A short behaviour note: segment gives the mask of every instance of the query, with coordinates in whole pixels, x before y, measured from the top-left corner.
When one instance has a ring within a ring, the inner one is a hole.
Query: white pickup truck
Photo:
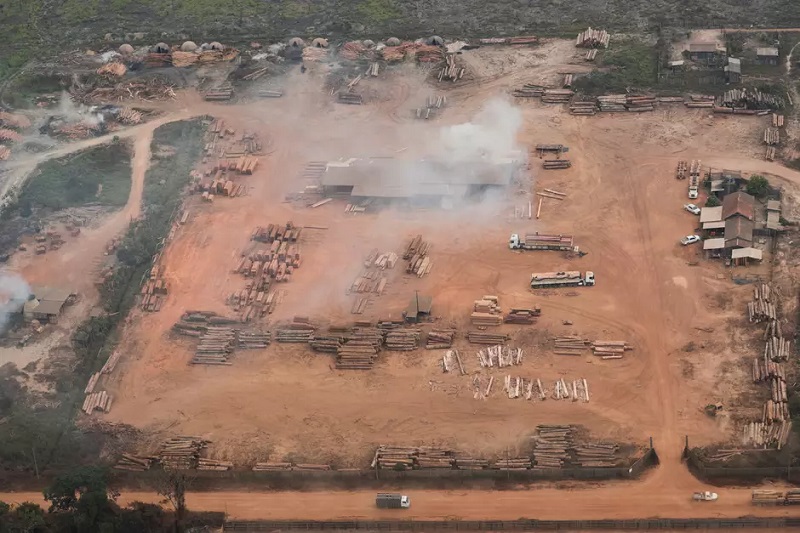
[[[718,498],[718,494],[713,492],[705,491],[701,492],[694,492],[692,499],[695,501],[716,501]]]

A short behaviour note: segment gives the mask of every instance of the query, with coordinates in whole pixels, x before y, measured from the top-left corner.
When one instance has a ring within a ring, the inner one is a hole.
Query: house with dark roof
[[[759,64],[766,65],[778,65],[779,59],[779,52],[778,48],[774,47],[761,47],[756,49],[756,59]]]
[[[739,191],[725,196],[722,203],[722,219],[726,221],[732,217],[737,216],[742,217],[748,220],[753,221],[755,217],[755,198],[745,192]]]
[[[753,237],[754,223],[750,220],[745,219],[744,217],[735,216],[725,221],[725,229],[724,236],[726,249],[742,248],[751,247],[753,242]]]

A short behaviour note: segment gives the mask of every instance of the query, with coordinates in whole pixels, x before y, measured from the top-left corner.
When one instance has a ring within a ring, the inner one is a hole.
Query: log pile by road
[[[764,381],[770,378],[777,377],[785,381],[786,376],[783,364],[774,362],[769,357],[765,356],[756,358],[753,361],[752,374],[753,382],[756,383]]]
[[[496,459],[491,465],[492,469],[507,471],[522,470],[526,470],[530,469],[532,465],[532,461],[530,457],[523,457],[519,458]]]
[[[542,94],[541,99],[543,103],[554,103],[556,104],[569,103],[574,94],[574,91],[567,89],[545,89]]]
[[[406,272],[421,278],[431,270],[433,265],[428,254],[430,248],[430,244],[422,239],[422,235],[417,234],[410,242],[407,246],[402,258],[408,262]]]
[[[477,356],[479,363],[482,368],[494,368],[492,367],[502,368],[522,364],[524,353],[521,348],[511,348],[507,346],[499,345],[484,348],[477,352]]]
[[[535,307],[531,309],[527,308],[512,308],[503,318],[503,322],[507,324],[515,324],[530,325],[535,323],[537,318],[541,315],[541,308]]]
[[[151,467],[158,459],[157,457],[147,456],[138,456],[126,453],[122,453],[120,458],[114,466],[113,468],[117,470],[131,471],[135,471],[139,472],[149,470]]]
[[[754,297],[752,301],[747,304],[748,319],[752,323],[758,323],[767,320],[773,321],[777,319],[777,315],[775,295],[770,285],[761,283],[754,286]]]
[[[194,364],[223,365],[231,365],[229,358],[233,351],[236,343],[236,332],[231,328],[224,327],[208,326],[200,339],[200,341],[196,349],[195,354],[190,363]]]
[[[744,425],[742,441],[744,445],[756,448],[763,449],[774,447],[781,450],[786,443],[791,433],[792,424],[791,420],[784,420],[777,423],[757,422],[751,422]]]
[[[546,88],[542,86],[533,84],[525,84],[522,88],[514,89],[513,96],[519,98],[541,98],[543,95]]]
[[[98,392],[93,392],[87,395],[82,406],[82,411],[89,415],[93,414],[94,410],[99,410],[108,414],[112,403],[112,397],[105,391],[100,391]]]
[[[567,159],[555,159],[551,160],[543,160],[543,168],[547,170],[558,169],[566,169],[571,167],[571,161]]]
[[[420,330],[413,328],[415,329],[398,329],[390,331],[386,334],[385,341],[385,349],[393,351],[412,351],[418,348],[420,336]]]
[[[376,450],[370,468],[387,469],[403,469],[438,468],[453,468],[456,454],[451,450],[431,447],[409,447],[380,445]]]
[[[578,34],[576,41],[576,47],[591,48],[607,48],[610,40],[610,34],[605,30],[594,29],[590,27],[588,29]]]
[[[258,462],[253,466],[252,471],[260,472],[263,471],[288,471],[292,470],[292,463],[288,462],[279,462],[269,461],[267,462]]]
[[[335,366],[337,369],[358,370],[366,370],[371,369],[375,359],[381,348],[383,337],[381,332],[374,328],[355,328],[348,338],[344,340],[343,344],[337,348],[337,357]]]
[[[456,334],[455,330],[451,329],[443,330],[445,329],[434,329],[429,331],[428,336],[427,334],[425,349],[443,349],[450,348],[452,345]]]
[[[480,331],[469,331],[467,337],[469,342],[475,344],[489,344],[493,345],[505,343],[509,338],[509,336],[505,334],[493,333],[488,333]]]
[[[597,104],[595,101],[587,100],[577,101],[579,100],[573,100],[570,104],[569,108],[570,114],[575,115],[592,116],[596,114],[598,110]]]
[[[233,464],[232,462],[216,460],[205,458],[199,457],[197,464],[197,470],[218,471],[225,471],[229,470],[233,468]]]
[[[556,380],[553,391],[553,398],[557,400],[563,400],[582,401],[586,403],[590,401],[588,382],[585,378],[569,381],[562,379]]]
[[[563,336],[554,338],[554,353],[558,355],[568,355],[577,356],[582,354],[590,344],[589,340],[581,338],[577,336]]]
[[[746,88],[740,89],[730,89],[724,92],[718,102],[720,106],[733,109],[759,110],[772,109],[780,109],[784,107],[785,103],[782,97],[768,93],[763,92],[757,89]]]
[[[446,54],[445,59],[446,63],[445,66],[440,69],[438,76],[438,81],[449,80],[454,82],[462,78],[466,70],[466,69],[456,64],[456,54]]]
[[[612,359],[621,359],[623,356],[625,351],[633,350],[633,347],[629,345],[626,341],[606,340],[594,340],[591,344],[593,355],[598,356],[605,360]]]
[[[465,369],[458,350],[447,350],[442,357],[442,363],[443,371],[446,373],[457,370],[460,375],[466,375],[467,373]]]
[[[617,454],[619,447],[614,444],[590,443],[577,446],[574,448],[575,456],[575,464],[582,467],[597,468],[617,466],[618,459]]]
[[[186,436],[179,436],[167,440],[162,445],[158,455],[162,466],[166,469],[182,470],[183,469],[193,469],[197,467],[200,451],[206,447],[211,442],[198,437]]]
[[[781,337],[771,336],[767,338],[765,349],[765,358],[771,361],[778,362],[784,362],[788,360],[788,357],[791,352],[790,347],[790,341]]]
[[[796,505],[800,504],[800,490],[795,489],[784,492],[775,490],[761,489],[756,489],[752,491],[752,496],[751,503],[754,505]]]
[[[533,443],[533,469],[543,469],[562,468],[569,459],[568,451],[572,446],[572,436],[573,430],[572,426],[566,425],[538,425],[536,435],[532,437]]]

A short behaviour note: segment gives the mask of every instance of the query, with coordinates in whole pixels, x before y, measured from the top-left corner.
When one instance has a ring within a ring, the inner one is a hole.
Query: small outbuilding
[[[723,252],[725,248],[725,238],[711,238],[703,241],[703,249],[707,256],[708,257],[716,258],[721,257]]]
[[[731,251],[731,258],[734,264],[738,266],[746,266],[751,261],[761,261],[763,258],[763,254],[762,250],[750,247],[736,249]]]
[[[774,47],[763,47],[761,48],[757,48],[756,53],[756,59],[759,64],[766,65],[778,65],[779,57],[779,53],[778,48]]]
[[[153,46],[150,50],[153,53],[165,54],[170,52],[170,48],[166,43],[160,42]]]
[[[386,40],[386,45],[389,46],[399,46],[401,43],[400,39],[399,39],[395,37],[391,37]]]
[[[754,223],[742,217],[733,217],[726,220],[724,233],[725,249],[736,248],[744,248],[752,246],[753,238]]]
[[[724,72],[727,83],[739,83],[741,80],[741,59],[735,58],[728,58],[728,64],[723,68]]]
[[[186,52],[194,52],[196,51],[198,47],[195,42],[191,41],[185,41],[181,46],[181,51]]]
[[[437,35],[433,35],[426,40],[426,44],[436,46],[443,46],[444,44],[444,39],[441,37]]]
[[[225,47],[224,45],[218,42],[215,41],[210,43],[209,47],[211,50],[218,51],[222,51],[226,48]]]
[[[321,38],[319,37],[312,40],[311,46],[317,48],[327,48],[329,47],[329,43],[327,39]]]
[[[30,299],[23,304],[23,317],[26,322],[37,320],[42,323],[55,323],[65,306],[73,303],[75,296],[70,291],[66,290],[47,287],[33,287]]]
[[[121,55],[125,56],[130,55],[134,53],[134,48],[129,44],[125,43],[120,46],[118,50]]]
[[[403,314],[405,321],[411,323],[416,323],[426,321],[430,319],[433,297],[417,295],[412,298],[406,310]]]
[[[292,48],[303,48],[307,45],[306,44],[304,40],[298,37],[294,37],[290,39],[289,40],[287,44],[287,45]]]
[[[717,42],[693,42],[689,44],[688,55],[692,61],[705,63],[709,65],[721,65],[723,62],[726,55],[726,49]]]

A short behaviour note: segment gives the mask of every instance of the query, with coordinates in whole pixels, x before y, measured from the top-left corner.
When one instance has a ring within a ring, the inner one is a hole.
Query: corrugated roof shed
[[[763,256],[762,250],[750,247],[741,248],[733,250],[731,255],[732,259],[736,259],[745,258],[757,260],[762,260]]]
[[[775,211],[767,211],[767,217],[765,225],[767,229],[776,230],[780,230],[782,226],[781,227],[780,220],[780,213]]]
[[[725,221],[719,220],[720,221],[716,221],[703,223],[702,228],[705,230],[709,230],[724,229],[725,227]]]
[[[767,210],[770,211],[776,211],[780,212],[781,210],[781,204],[780,200],[769,200],[767,203]]]
[[[46,300],[42,300],[30,311],[36,315],[58,315],[61,311],[64,305],[64,301]]]
[[[778,57],[779,53],[778,48],[774,47],[760,47],[762,48],[757,48],[756,52],[757,56],[762,57]]]
[[[714,238],[712,239],[706,239],[703,243],[703,250],[717,250],[725,248],[725,238]]]
[[[736,58],[728,58],[728,65],[724,66],[724,71],[728,72],[732,72],[736,73],[741,74],[741,60]]]
[[[726,220],[724,236],[726,247],[744,247],[748,246],[752,243],[753,235],[754,223],[750,220],[745,219],[741,217],[737,217]]]
[[[754,220],[754,207],[755,201],[754,197],[746,193],[740,191],[728,195],[723,199],[722,212],[722,219],[726,220],[731,217],[737,215],[744,217],[750,220]]]
[[[715,53],[723,50],[720,45],[715,42],[695,42],[689,44],[689,51],[697,53]]]
[[[720,179],[714,179],[716,180],[712,180],[710,185],[710,189],[711,193],[724,191],[724,180]]]
[[[35,298],[39,300],[54,301],[59,301],[63,304],[71,296],[71,292],[69,290],[42,286],[33,286],[31,291]]]
[[[723,220],[722,217],[722,206],[718,206],[716,207],[705,207],[701,209],[700,221],[701,223],[714,222]]]

